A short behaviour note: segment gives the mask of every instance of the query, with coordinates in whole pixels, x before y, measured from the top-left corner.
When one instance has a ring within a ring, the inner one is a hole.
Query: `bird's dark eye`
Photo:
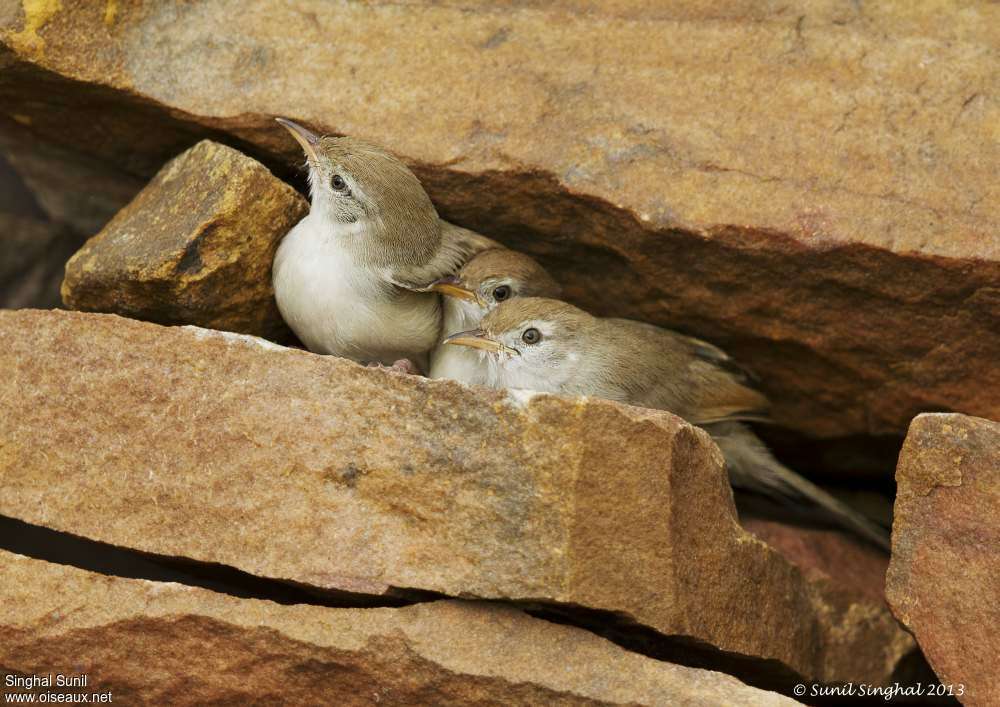
[[[523,333],[521,338],[525,343],[530,345],[538,343],[542,338],[542,336],[538,329],[534,328],[528,328]]]
[[[341,175],[335,174],[331,179],[331,185],[334,190],[341,191],[345,190],[347,186],[346,182]]]
[[[506,285],[500,285],[493,290],[493,296],[496,302],[501,302],[508,299],[511,295],[511,290],[510,286]]]

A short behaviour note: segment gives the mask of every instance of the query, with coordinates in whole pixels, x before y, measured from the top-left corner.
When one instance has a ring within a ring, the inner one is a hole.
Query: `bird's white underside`
[[[343,243],[352,233],[365,228],[365,223],[346,225],[336,224],[316,213],[310,213],[286,235],[276,253],[273,271],[274,290],[279,310],[290,327],[311,352],[339,355],[363,362],[376,361],[387,364],[401,358],[419,359],[437,343],[439,334],[439,303],[437,294],[401,292],[385,278],[385,273],[362,263]]]

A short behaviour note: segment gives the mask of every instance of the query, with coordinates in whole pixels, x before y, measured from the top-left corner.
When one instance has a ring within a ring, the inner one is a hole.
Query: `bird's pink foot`
[[[421,374],[416,365],[408,358],[405,358],[394,361],[391,368],[405,374],[417,375]]]
[[[379,362],[370,362],[365,365],[370,368],[377,368],[396,371],[405,374],[420,375],[421,373],[418,367],[410,359],[405,358],[396,360],[391,366],[386,366]]]

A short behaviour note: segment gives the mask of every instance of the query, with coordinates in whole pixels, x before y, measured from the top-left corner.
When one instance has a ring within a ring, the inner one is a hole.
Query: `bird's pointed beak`
[[[509,347],[494,339],[481,329],[473,330],[456,333],[446,338],[443,343],[447,344],[464,346],[483,350],[497,354],[503,353],[512,354],[518,354],[518,351]]]
[[[306,154],[309,160],[315,162],[317,159],[315,148],[321,138],[311,131],[295,122],[285,118],[278,117],[275,120],[290,132],[293,137],[300,145]]]
[[[482,305],[478,297],[477,293],[462,286],[459,280],[456,276],[452,275],[439,279],[430,285],[429,289],[443,295],[476,303]]]

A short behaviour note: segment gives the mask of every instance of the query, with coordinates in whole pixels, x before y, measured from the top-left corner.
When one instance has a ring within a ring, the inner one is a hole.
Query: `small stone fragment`
[[[190,324],[283,340],[291,337],[274,301],[270,274],[274,253],[281,239],[309,210],[306,200],[255,160],[218,143],[202,141],[167,164],[154,179],[67,263],[62,295],[70,309],[112,313],[167,324]]]

